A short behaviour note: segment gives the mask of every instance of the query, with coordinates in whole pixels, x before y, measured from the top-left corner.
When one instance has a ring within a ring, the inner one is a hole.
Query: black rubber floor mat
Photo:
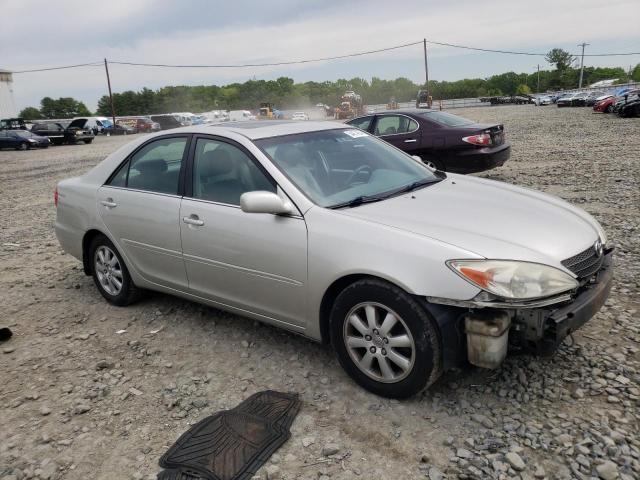
[[[297,394],[289,394],[272,391],[265,391],[254,394],[233,409],[217,413],[200,421],[181,436],[176,442],[160,459],[160,466],[167,469],[158,475],[158,480],[193,480],[197,479],[218,480],[248,480],[290,436],[289,429],[299,410],[300,404]]]

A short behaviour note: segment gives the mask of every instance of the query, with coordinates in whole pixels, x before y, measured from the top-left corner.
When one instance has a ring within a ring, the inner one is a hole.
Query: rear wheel
[[[90,248],[90,256],[92,263],[92,275],[96,286],[104,298],[110,303],[120,306],[125,306],[134,302],[139,298],[140,290],[134,285],[127,268],[121,256],[111,241],[103,235],[98,235],[92,242]]]
[[[613,109],[612,105],[608,105],[605,109],[605,113],[611,113]]]
[[[396,286],[377,279],[367,279],[358,281],[349,286],[337,297],[332,310],[330,324],[332,341],[342,367],[362,387],[378,395],[394,398],[405,398],[415,394],[432,384],[439,377],[441,370],[441,346],[436,328],[430,316],[414,298]]]

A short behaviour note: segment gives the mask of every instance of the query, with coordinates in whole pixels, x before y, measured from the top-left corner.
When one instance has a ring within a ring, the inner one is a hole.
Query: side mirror
[[[259,213],[282,214],[287,214],[292,212],[292,206],[289,201],[285,201],[275,193],[266,191],[253,191],[242,194],[240,198],[240,205],[243,212],[250,213]]]

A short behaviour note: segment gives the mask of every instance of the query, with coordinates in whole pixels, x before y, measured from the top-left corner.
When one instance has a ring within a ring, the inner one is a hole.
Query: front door
[[[421,148],[421,132],[416,121],[405,115],[393,114],[376,115],[376,122],[374,126],[374,134],[384,140],[404,151],[411,154],[417,153]]]
[[[244,213],[239,206],[241,193],[259,190],[277,192],[282,195],[275,183],[254,158],[240,146],[209,137],[199,137],[193,149],[192,185],[190,198],[183,199],[180,211],[183,253],[191,292],[222,304],[249,311],[299,327],[303,325],[306,301],[307,259],[307,234],[305,220],[299,215],[279,215]]]
[[[179,180],[188,141],[188,136],[170,136],[157,139],[146,144],[127,159],[107,183],[99,189],[97,209],[112,238],[136,271],[148,281],[167,287],[187,291],[187,278],[182,257],[179,214],[181,198]]]

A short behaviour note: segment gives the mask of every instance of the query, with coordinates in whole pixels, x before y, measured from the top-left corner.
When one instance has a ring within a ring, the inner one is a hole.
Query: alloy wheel
[[[111,295],[115,296],[119,294],[122,289],[123,283],[123,275],[122,268],[118,259],[114,252],[108,246],[102,245],[95,250],[94,267],[99,282],[104,291]]]
[[[411,373],[415,361],[416,349],[413,337],[407,325],[399,315],[387,307],[379,303],[371,302],[364,302],[353,307],[347,315],[344,321],[343,339],[347,350],[350,357],[359,370],[369,377],[379,382],[386,383],[395,383],[401,381]]]

